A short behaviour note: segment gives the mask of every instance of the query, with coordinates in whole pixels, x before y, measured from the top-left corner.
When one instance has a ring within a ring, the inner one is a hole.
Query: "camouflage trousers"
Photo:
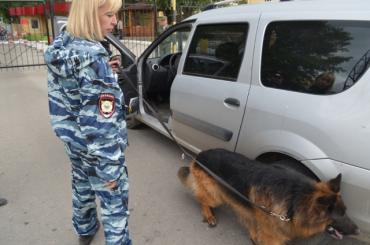
[[[128,178],[124,155],[120,160],[122,166],[121,175],[117,182],[117,186],[113,191],[104,186],[106,183],[96,175],[93,165],[98,164],[94,159],[85,154],[80,150],[74,147],[69,144],[65,144],[65,148],[72,164],[72,195],[73,213],[72,222],[76,232],[79,235],[92,235],[96,233],[98,225],[97,211],[95,199],[96,195],[100,199],[101,213],[101,217],[104,229],[106,245],[132,245],[129,235],[128,228],[128,218],[129,214],[128,207]]]

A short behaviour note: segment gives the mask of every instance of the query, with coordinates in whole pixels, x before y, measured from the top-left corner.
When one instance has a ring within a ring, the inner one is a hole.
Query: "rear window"
[[[341,92],[349,88],[357,82],[369,67],[370,63],[370,22],[361,21],[282,21],[269,24],[265,33],[263,47],[261,71],[261,80],[264,86],[307,93],[318,94],[333,94]]]
[[[208,77],[225,80],[236,81],[237,79],[244,52],[248,27],[248,24],[244,23],[235,23],[231,24],[224,24],[202,25],[198,26],[193,37],[185,63],[183,74],[188,74],[197,76]]]

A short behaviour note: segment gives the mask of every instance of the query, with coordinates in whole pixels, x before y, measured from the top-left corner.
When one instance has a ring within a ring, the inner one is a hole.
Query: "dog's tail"
[[[177,175],[181,182],[184,186],[189,187],[189,181],[188,181],[190,174],[190,169],[191,168],[183,166],[185,167],[181,167],[178,171]]]

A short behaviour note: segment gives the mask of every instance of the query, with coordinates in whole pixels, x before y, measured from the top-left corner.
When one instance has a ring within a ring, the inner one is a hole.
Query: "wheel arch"
[[[316,181],[320,181],[320,178],[308,167],[303,163],[293,157],[283,153],[275,152],[267,152],[260,155],[255,159],[266,164],[274,164],[290,168],[303,174],[306,176],[316,180]]]

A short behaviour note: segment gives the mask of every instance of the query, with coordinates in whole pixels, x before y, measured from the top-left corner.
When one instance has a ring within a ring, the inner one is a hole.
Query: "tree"
[[[2,16],[5,23],[9,23],[10,21],[9,9],[10,3],[8,2],[4,2],[0,4],[0,16]]]
[[[21,2],[8,1],[2,2],[1,0],[0,9],[0,16],[2,16],[4,20],[5,23],[10,23],[11,18],[9,14],[9,8],[12,7],[17,7],[32,4],[32,2],[27,3]]]
[[[208,4],[212,2],[212,0],[177,0],[176,2],[177,6],[203,6]],[[156,3],[159,10],[167,10],[171,9],[171,1],[167,0],[152,0],[152,3]]]
[[[193,14],[197,11],[198,11],[205,6],[213,2],[217,2],[214,0],[175,0],[177,13],[178,17],[180,15],[184,18],[185,18]],[[173,0],[142,0],[144,1],[138,0],[125,0],[126,5],[127,4],[133,4],[144,3],[155,4],[157,8],[158,11],[162,11],[166,14],[165,15],[169,17],[169,23],[173,22],[173,14],[174,10],[172,5],[171,4]]]

